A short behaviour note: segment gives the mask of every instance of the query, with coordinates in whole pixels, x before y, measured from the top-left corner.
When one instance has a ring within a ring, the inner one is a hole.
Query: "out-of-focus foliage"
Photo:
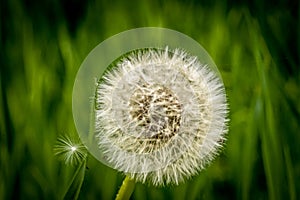
[[[60,199],[64,194],[77,168],[66,166],[55,158],[52,149],[58,135],[68,133],[76,133],[72,115],[72,88],[76,73],[86,55],[100,42],[115,34],[128,29],[145,26],[155,26],[171,28],[187,34],[203,45],[215,61],[220,70],[225,84],[230,105],[230,130],[226,147],[221,156],[204,171],[186,183],[176,187],[158,188],[138,184],[131,199],[300,199],[300,103],[300,76],[299,67],[300,27],[299,2],[278,0],[268,3],[261,1],[248,2],[236,1],[158,1],[61,1],[11,0],[1,2],[1,8],[0,106],[0,199]],[[85,178],[79,199],[113,199],[125,176],[103,165],[89,156]]]

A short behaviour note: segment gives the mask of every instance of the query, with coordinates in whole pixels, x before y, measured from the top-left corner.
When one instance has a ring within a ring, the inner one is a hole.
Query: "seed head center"
[[[166,87],[158,85],[143,85],[135,90],[133,94],[130,99],[130,112],[131,118],[135,121],[137,125],[145,128],[144,137],[148,138],[157,139],[168,139],[175,135],[178,131],[180,127],[181,114],[182,110],[178,98],[174,95],[172,91]]]
[[[70,148],[72,152],[72,153],[76,151],[78,149],[74,146],[70,146],[72,147]]]

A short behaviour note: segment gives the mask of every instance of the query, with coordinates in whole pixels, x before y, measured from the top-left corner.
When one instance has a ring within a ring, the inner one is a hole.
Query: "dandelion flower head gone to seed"
[[[154,48],[139,49],[126,54],[115,62],[106,71],[97,84],[95,99],[95,131],[98,146],[106,160],[112,167],[127,174],[131,178],[143,183],[148,182],[155,185],[178,184],[196,174],[212,161],[222,146],[227,129],[226,123],[227,109],[225,90],[219,74],[208,65],[202,64],[198,58],[181,49],[170,49],[166,47],[162,49]]]

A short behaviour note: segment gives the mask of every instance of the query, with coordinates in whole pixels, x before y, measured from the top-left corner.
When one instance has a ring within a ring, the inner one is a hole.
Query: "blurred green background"
[[[156,26],[174,29],[190,36],[199,42],[209,53],[219,68],[225,84],[230,105],[230,127],[227,144],[222,153],[208,168],[184,184],[160,188],[137,184],[132,199],[292,199],[300,199],[300,72],[299,68],[300,26],[299,1],[276,0],[271,2],[255,0],[251,1],[234,0],[220,1],[170,1],[114,1],[22,0],[3,0],[0,5],[1,12],[0,109],[0,199],[60,199],[66,190],[76,168],[62,164],[53,156],[53,146],[58,135],[76,133],[72,115],[72,88],[76,73],[85,57],[94,47],[107,38],[127,29],[146,26]],[[79,199],[113,199],[124,177],[121,173],[109,168],[90,156],[87,165],[88,166]]]

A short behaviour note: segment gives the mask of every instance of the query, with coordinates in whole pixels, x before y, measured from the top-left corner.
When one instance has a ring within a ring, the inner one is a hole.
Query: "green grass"
[[[300,80],[299,65],[299,38],[293,38],[294,42],[290,42],[291,30],[295,31],[295,37],[300,34],[298,21],[293,14],[289,13],[287,7],[275,7],[264,10],[267,6],[262,4],[261,9],[256,10],[243,4],[237,6],[230,4],[205,4],[181,1],[162,1],[128,3],[120,1],[114,4],[108,1],[97,1],[88,3],[83,14],[77,13],[80,19],[73,30],[72,22],[77,22],[75,17],[68,21],[58,1],[34,4],[28,7],[16,0],[3,3],[1,10],[1,33],[0,118],[0,199],[60,199],[65,192],[77,168],[66,166],[55,158],[52,149],[58,134],[76,133],[72,115],[72,89],[77,70],[86,56],[94,47],[107,38],[127,29],[145,26],[159,26],[177,30],[194,38],[207,50],[219,68],[226,88],[230,109],[229,131],[227,144],[222,154],[205,170],[187,182],[175,187],[156,188],[138,183],[131,199],[299,199],[300,183],[300,106],[299,102],[300,94],[299,86]],[[79,199],[113,199],[124,177],[121,173],[109,168],[90,156],[88,160],[85,177]]]

